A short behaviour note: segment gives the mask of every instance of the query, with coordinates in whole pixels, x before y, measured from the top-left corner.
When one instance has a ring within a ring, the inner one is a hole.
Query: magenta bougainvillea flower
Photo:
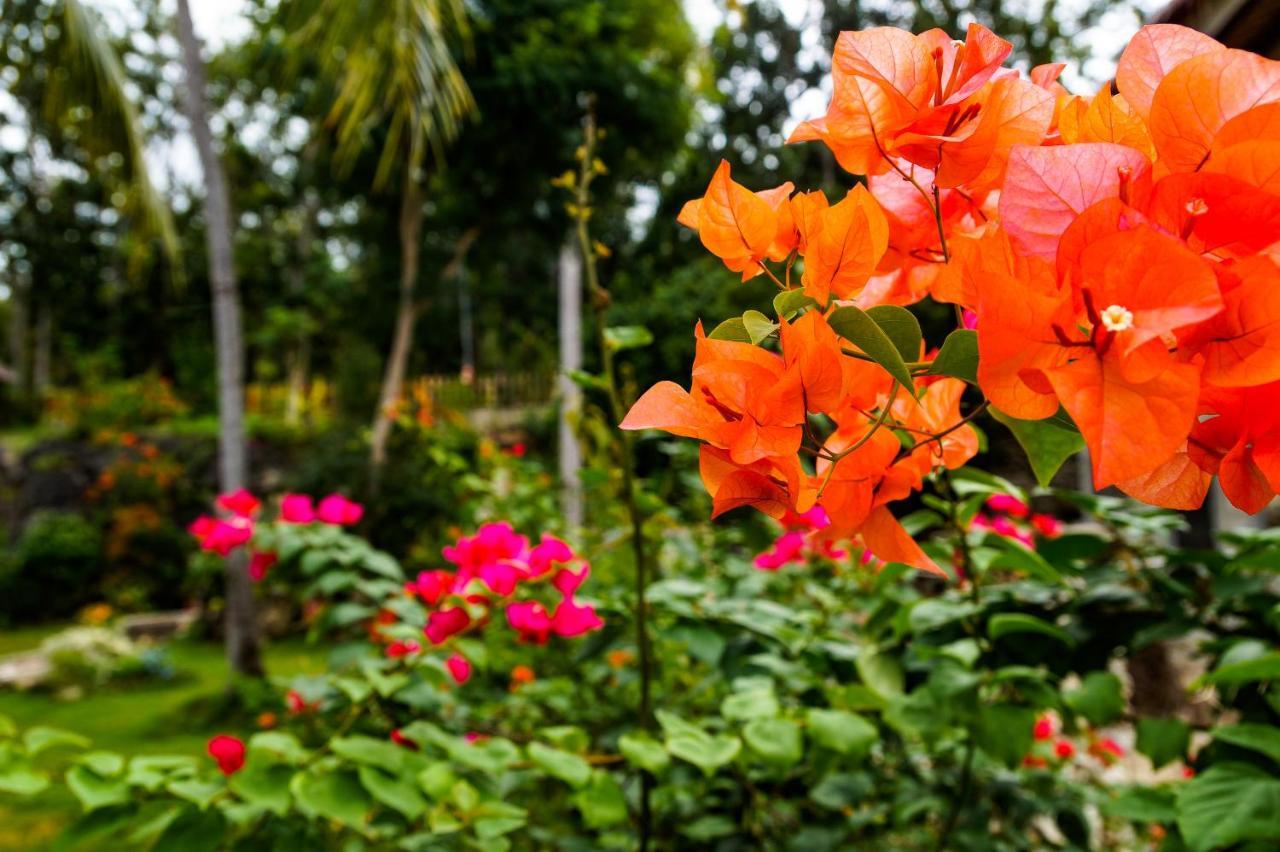
[[[308,524],[316,521],[316,514],[312,497],[308,495],[290,493],[283,496],[280,503],[280,520],[285,523],[300,524]]]
[[[340,494],[334,493],[321,500],[316,511],[316,518],[322,522],[334,525],[349,526],[359,523],[364,513],[364,507]]]
[[[244,516],[234,516],[225,520],[208,516],[200,516],[187,529],[195,536],[202,549],[226,557],[232,551],[248,542],[252,538],[253,526],[251,519]]]
[[[424,632],[426,636],[433,645],[438,645],[464,630],[470,625],[471,620],[465,608],[454,606],[436,610],[430,614]]]
[[[271,567],[275,565],[278,560],[278,555],[274,552],[267,552],[259,551],[253,553],[248,568],[248,572],[252,580],[259,582],[265,578]]]
[[[471,663],[459,653],[454,653],[446,660],[445,665],[450,675],[457,684],[461,685],[466,683],[471,677],[472,669]]]
[[[230,776],[239,771],[245,765],[246,751],[244,742],[238,738],[230,735],[220,734],[209,739],[207,746],[207,752],[218,764],[219,771],[226,776]]]
[[[234,492],[218,496],[216,503],[218,507],[239,517],[246,518],[252,517],[261,506],[261,502],[246,489],[242,488]]]

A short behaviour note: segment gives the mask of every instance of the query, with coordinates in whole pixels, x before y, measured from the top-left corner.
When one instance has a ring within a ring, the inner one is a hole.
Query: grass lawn
[[[0,691],[0,714],[9,717],[22,729],[41,724],[81,733],[91,740],[94,748],[130,754],[149,753],[202,754],[209,735],[220,731],[247,735],[252,731],[226,727],[191,709],[217,697],[227,684],[227,669],[220,644],[180,640],[167,646],[172,663],[179,676],[173,681],[102,690],[77,701],[63,701],[46,694]],[[20,802],[0,793],[0,850],[33,850],[47,848],[62,828],[79,815],[78,804],[66,789],[56,785],[41,796]],[[266,666],[273,677],[325,671],[325,648],[288,640],[266,647]],[[0,655],[33,648],[59,627],[42,627],[0,632]]]

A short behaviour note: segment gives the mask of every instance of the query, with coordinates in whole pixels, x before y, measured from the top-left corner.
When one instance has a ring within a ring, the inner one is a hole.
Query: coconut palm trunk
[[[186,80],[186,111],[205,180],[203,207],[215,336],[219,414],[219,486],[225,494],[246,486],[248,477],[247,449],[244,422],[244,355],[239,294],[233,266],[232,220],[224,171],[215,151],[208,118],[205,71],[187,0],[177,0],[177,34]],[[231,672],[251,676],[262,676],[259,633],[245,552],[242,547],[227,559],[225,569],[225,617],[226,649]]]

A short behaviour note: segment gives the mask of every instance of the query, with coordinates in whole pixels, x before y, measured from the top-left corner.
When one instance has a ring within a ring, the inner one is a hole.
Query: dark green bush
[[[103,570],[100,532],[83,517],[75,513],[50,511],[36,514],[28,521],[10,560],[0,564],[0,619],[12,622],[27,622],[68,616],[96,597]]]

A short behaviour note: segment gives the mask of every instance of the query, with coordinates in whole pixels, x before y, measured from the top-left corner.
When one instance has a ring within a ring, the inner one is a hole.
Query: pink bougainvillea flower
[[[396,640],[388,644],[385,650],[386,656],[392,659],[400,659],[419,652],[421,649],[420,643],[412,640],[406,641],[400,641]]]
[[[1038,534],[1047,538],[1053,538],[1059,536],[1062,531],[1062,523],[1057,519],[1049,515],[1043,514],[1036,514],[1031,517],[1030,522]]]
[[[1092,742],[1088,750],[1090,754],[1108,766],[1125,755],[1125,750],[1113,739],[1109,737],[1102,737]]]
[[[778,538],[771,549],[757,555],[753,564],[758,570],[775,571],[787,564],[794,563],[803,563],[805,558],[805,536],[799,531],[788,531]]]
[[[486,523],[473,536],[459,538],[455,545],[444,547],[443,552],[445,559],[458,566],[459,585],[465,585],[472,577],[480,576],[482,568],[500,562],[524,562],[528,558],[528,539],[516,533],[508,522]]]
[[[425,635],[433,645],[439,645],[454,635],[466,629],[470,624],[471,620],[466,610],[460,607],[448,607],[431,613],[424,631]]]
[[[364,507],[340,494],[335,493],[324,498],[320,503],[316,512],[316,516],[321,522],[334,525],[347,526],[357,524],[364,515]]]
[[[546,643],[552,630],[552,619],[542,604],[534,601],[511,603],[506,610],[506,615],[509,625],[520,634],[520,641],[538,644]]]
[[[486,741],[491,738],[487,735],[479,732],[471,731],[464,734],[464,740],[469,744],[474,744]]]
[[[1076,752],[1074,744],[1067,740],[1060,740],[1055,744],[1054,749],[1055,756],[1064,760],[1072,758]]]
[[[230,735],[221,734],[213,737],[208,741],[207,752],[218,764],[219,771],[226,776],[230,776],[239,771],[245,765],[246,748],[244,742],[238,738]]]
[[[226,520],[202,516],[190,525],[189,530],[197,539],[201,549],[212,552],[224,557],[236,548],[248,542],[253,535],[253,526],[250,520],[241,516],[236,516]]]
[[[1030,514],[1030,510],[1026,503],[1011,495],[1003,494],[994,494],[986,502],[987,508],[994,512],[1000,512],[1020,519],[1025,518]]]
[[[578,571],[574,571],[567,567],[559,569],[552,579],[552,583],[566,598],[571,597],[586,579],[590,572],[590,566],[584,562]]]
[[[289,689],[285,696],[285,704],[290,713],[296,715],[304,713],[313,708],[309,705],[297,690]]]
[[[556,608],[551,617],[551,627],[553,632],[560,636],[568,638],[575,637],[603,627],[603,622],[599,617],[592,606],[578,603],[567,597]]]
[[[282,497],[280,507],[280,520],[285,523],[300,524],[309,524],[316,520],[316,513],[312,499],[309,495],[289,493]]]
[[[446,660],[445,665],[450,675],[457,684],[461,685],[466,683],[470,678],[472,671],[471,663],[464,657],[461,654],[455,653]]]
[[[561,540],[548,534],[544,534],[539,544],[533,547],[528,559],[529,577],[538,577],[550,571],[554,564],[561,564],[573,561],[575,556],[568,544]]]
[[[978,316],[976,312],[965,308],[962,315],[963,323],[963,327],[969,330],[973,330],[977,329],[978,323]]]
[[[271,567],[275,565],[278,560],[276,552],[262,551],[253,552],[248,568],[248,572],[251,579],[256,582],[260,582],[265,578]]]
[[[484,564],[479,569],[477,574],[493,593],[501,597],[507,597],[513,593],[522,576],[521,572],[516,563],[506,560]]]
[[[394,744],[413,751],[419,751],[419,746],[414,741],[403,735],[399,729],[393,729],[390,733],[390,739]]]
[[[260,507],[261,503],[255,496],[246,489],[242,488],[232,493],[221,495],[217,498],[216,503],[219,507],[239,517],[246,518],[251,517]]]
[[[443,598],[454,590],[455,584],[455,575],[442,569],[419,573],[414,589],[428,606],[435,606]]]

